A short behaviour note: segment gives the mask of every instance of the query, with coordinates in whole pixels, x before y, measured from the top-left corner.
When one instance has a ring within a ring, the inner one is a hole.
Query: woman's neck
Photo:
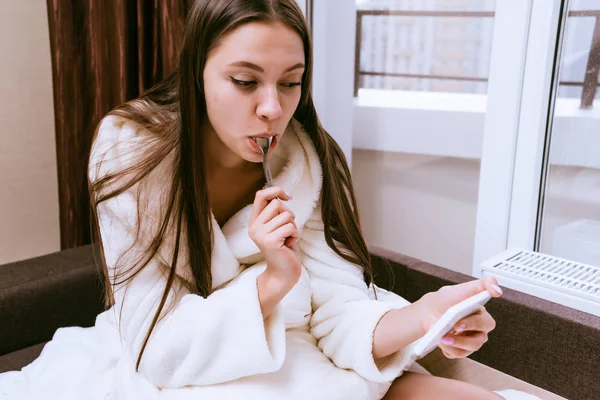
[[[221,169],[211,173],[207,171],[207,183],[209,198],[209,206],[215,218],[221,227],[234,215],[246,206],[253,203],[257,191],[261,189],[264,185],[264,178],[262,170],[248,169],[241,172],[234,172],[230,169]]]

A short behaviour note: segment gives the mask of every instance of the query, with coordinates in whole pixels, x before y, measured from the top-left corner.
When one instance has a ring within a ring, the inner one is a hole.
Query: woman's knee
[[[393,382],[389,390],[383,400],[429,400],[433,399],[448,400],[502,400],[503,398],[497,394],[472,384],[455,380],[410,372],[407,372]]]

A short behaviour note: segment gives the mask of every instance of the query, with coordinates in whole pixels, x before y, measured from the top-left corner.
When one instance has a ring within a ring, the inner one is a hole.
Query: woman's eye
[[[301,82],[286,82],[288,83],[284,83],[280,84],[287,88],[291,88],[302,85],[301,84]]]
[[[255,85],[257,82],[253,80],[249,81],[236,79],[232,77],[230,77],[233,83],[244,87],[249,87]]]

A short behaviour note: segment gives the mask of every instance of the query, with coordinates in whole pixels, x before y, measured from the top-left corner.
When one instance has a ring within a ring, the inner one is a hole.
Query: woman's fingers
[[[488,333],[495,329],[496,325],[496,322],[493,318],[487,311],[485,307],[481,307],[477,312],[463,319],[456,324],[453,330],[458,333],[464,332],[475,331],[484,332]]]
[[[292,197],[279,187],[272,187],[261,190],[256,193],[252,209],[250,220],[251,222],[256,220],[263,211],[270,203],[273,200],[278,198],[282,200],[290,200]]]
[[[499,297],[504,294],[502,290],[498,284],[497,280],[493,277],[487,277],[483,279],[482,279],[485,289],[489,292],[492,297]]]
[[[456,349],[461,350],[467,351],[472,353],[478,350],[488,341],[488,337],[487,333],[483,332],[470,332],[463,335],[451,335],[445,336],[442,340],[440,347],[444,347],[444,349],[448,351],[452,351]]]
[[[297,228],[295,224],[295,213],[283,202],[292,199],[289,195],[279,187],[272,187],[257,192],[251,213],[249,228],[248,232],[251,238],[262,251],[269,249],[278,249],[284,246],[291,248],[296,242],[299,236]]]
[[[260,225],[266,225],[278,215],[286,212],[290,214],[295,219],[295,215],[293,212],[283,201],[278,199],[274,199],[268,204],[258,216],[254,222]]]
[[[496,326],[496,322],[487,311],[485,307],[481,307],[478,312],[462,320],[455,326],[454,331],[458,333],[454,335],[450,334],[444,336],[439,346],[448,358],[463,358],[480,349],[488,340],[488,333],[492,331]]]
[[[289,223],[295,224],[295,216],[289,211],[284,211],[273,218],[265,224],[264,229],[267,234],[273,232],[279,228]]]
[[[469,355],[473,353],[473,352],[465,350],[453,348],[448,346],[441,345],[440,347],[445,357],[451,359],[460,359],[468,357]]]
[[[497,280],[492,277],[486,277],[488,278],[474,280],[461,284],[444,286],[434,293],[435,295],[429,297],[434,300],[431,306],[434,315],[438,318],[447,310],[451,307],[465,300],[486,290],[494,297],[500,297],[503,293],[497,284]]]
[[[299,235],[298,231],[294,223],[287,223],[265,237],[264,244],[267,249],[276,249],[282,247],[287,243],[294,244]]]

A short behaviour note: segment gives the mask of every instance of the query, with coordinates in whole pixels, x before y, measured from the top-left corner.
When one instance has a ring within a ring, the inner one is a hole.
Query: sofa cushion
[[[70,326],[92,326],[95,318],[103,309],[103,283],[96,262],[99,257],[94,254],[92,245],[75,249],[62,251],[57,253],[9,264],[0,265],[0,339],[0,355],[10,353],[51,339],[54,333],[59,327]]]
[[[438,349],[433,352],[412,366],[409,371],[463,381],[491,390],[500,390],[509,388],[533,394],[544,400],[559,400],[563,398],[486,366],[470,359],[452,360],[446,359]],[[29,364],[38,357],[46,343],[41,343],[0,357],[0,373],[9,371],[18,370]]]
[[[26,366],[36,359],[39,355],[47,342],[37,344],[11,353],[0,356],[0,373],[10,371],[19,370]]]
[[[438,348],[419,361],[422,366],[433,375],[467,382],[486,389],[493,391],[509,389],[518,390],[538,396],[541,400],[564,400],[564,398],[538,387],[482,364],[469,358],[459,359],[449,359],[445,357],[439,348]]]

